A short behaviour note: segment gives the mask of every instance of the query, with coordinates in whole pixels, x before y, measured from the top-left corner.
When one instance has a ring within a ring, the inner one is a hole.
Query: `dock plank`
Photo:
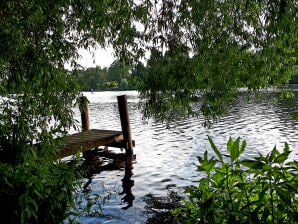
[[[92,129],[81,132],[73,134],[68,136],[66,136],[64,141],[61,145],[61,148],[58,157],[61,158],[76,154],[78,151],[82,152],[101,146],[111,145],[119,143],[121,143],[124,141],[122,131],[104,130]]]

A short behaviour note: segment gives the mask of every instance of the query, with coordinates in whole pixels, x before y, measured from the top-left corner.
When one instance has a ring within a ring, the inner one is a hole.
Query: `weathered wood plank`
[[[65,157],[76,154],[78,151],[82,152],[101,146],[111,145],[114,143],[121,143],[123,140],[123,135],[121,131],[104,130],[90,129],[92,130],[87,130],[82,132],[73,134],[65,137],[65,139],[61,146],[61,149],[56,159]]]

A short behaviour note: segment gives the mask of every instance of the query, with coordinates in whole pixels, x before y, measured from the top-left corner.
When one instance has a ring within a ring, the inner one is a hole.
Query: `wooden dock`
[[[123,137],[123,135],[121,131],[104,130],[90,129],[92,130],[87,130],[82,132],[73,134],[65,137],[65,142],[62,143],[60,152],[59,153],[59,157],[61,158],[76,154],[78,152],[85,152],[94,148],[96,148],[100,146],[111,146],[125,148],[125,143]]]
[[[65,157],[73,155],[79,152],[83,152],[83,154],[92,149],[96,148],[100,146],[105,146],[121,148],[125,149],[125,154],[132,157],[133,153],[134,142],[131,137],[131,133],[128,114],[127,99],[127,95],[117,96],[121,123],[122,131],[107,130],[89,129],[89,125],[88,102],[87,98],[83,98],[81,102],[82,103],[81,108],[82,128],[82,132],[77,133],[65,136],[61,142],[61,148],[58,155],[56,159]]]

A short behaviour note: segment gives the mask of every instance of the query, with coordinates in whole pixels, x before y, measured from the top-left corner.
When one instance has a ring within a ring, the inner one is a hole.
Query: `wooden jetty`
[[[133,156],[134,141],[132,140],[128,112],[127,99],[127,95],[117,96],[122,131],[90,129],[89,124],[88,101],[86,97],[81,97],[79,108],[80,106],[82,125],[82,132],[76,133],[65,137],[65,138],[62,142],[60,151],[56,159],[65,157],[76,154],[78,152],[83,152],[83,155],[89,151],[100,146],[105,146],[121,148],[125,149],[126,156]]]

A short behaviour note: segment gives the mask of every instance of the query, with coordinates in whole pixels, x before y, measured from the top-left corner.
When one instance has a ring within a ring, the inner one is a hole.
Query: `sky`
[[[113,56],[113,52],[112,48],[109,48],[105,49],[99,49],[95,50],[95,58],[92,58],[92,55],[86,50],[79,50],[80,55],[81,53],[82,58],[78,61],[82,66],[87,67],[94,67],[98,66],[103,67],[109,67],[116,58]]]
[[[102,49],[103,48],[99,48],[95,50],[95,57],[93,58],[91,53],[87,50],[83,49],[79,49],[79,51],[78,51],[81,56],[81,58],[77,60],[78,63],[85,68],[92,67],[100,66],[101,68],[105,67],[109,67],[113,62],[113,61],[117,59],[113,56],[113,52],[112,48]],[[65,68],[69,69],[70,67],[69,65],[65,65]]]

